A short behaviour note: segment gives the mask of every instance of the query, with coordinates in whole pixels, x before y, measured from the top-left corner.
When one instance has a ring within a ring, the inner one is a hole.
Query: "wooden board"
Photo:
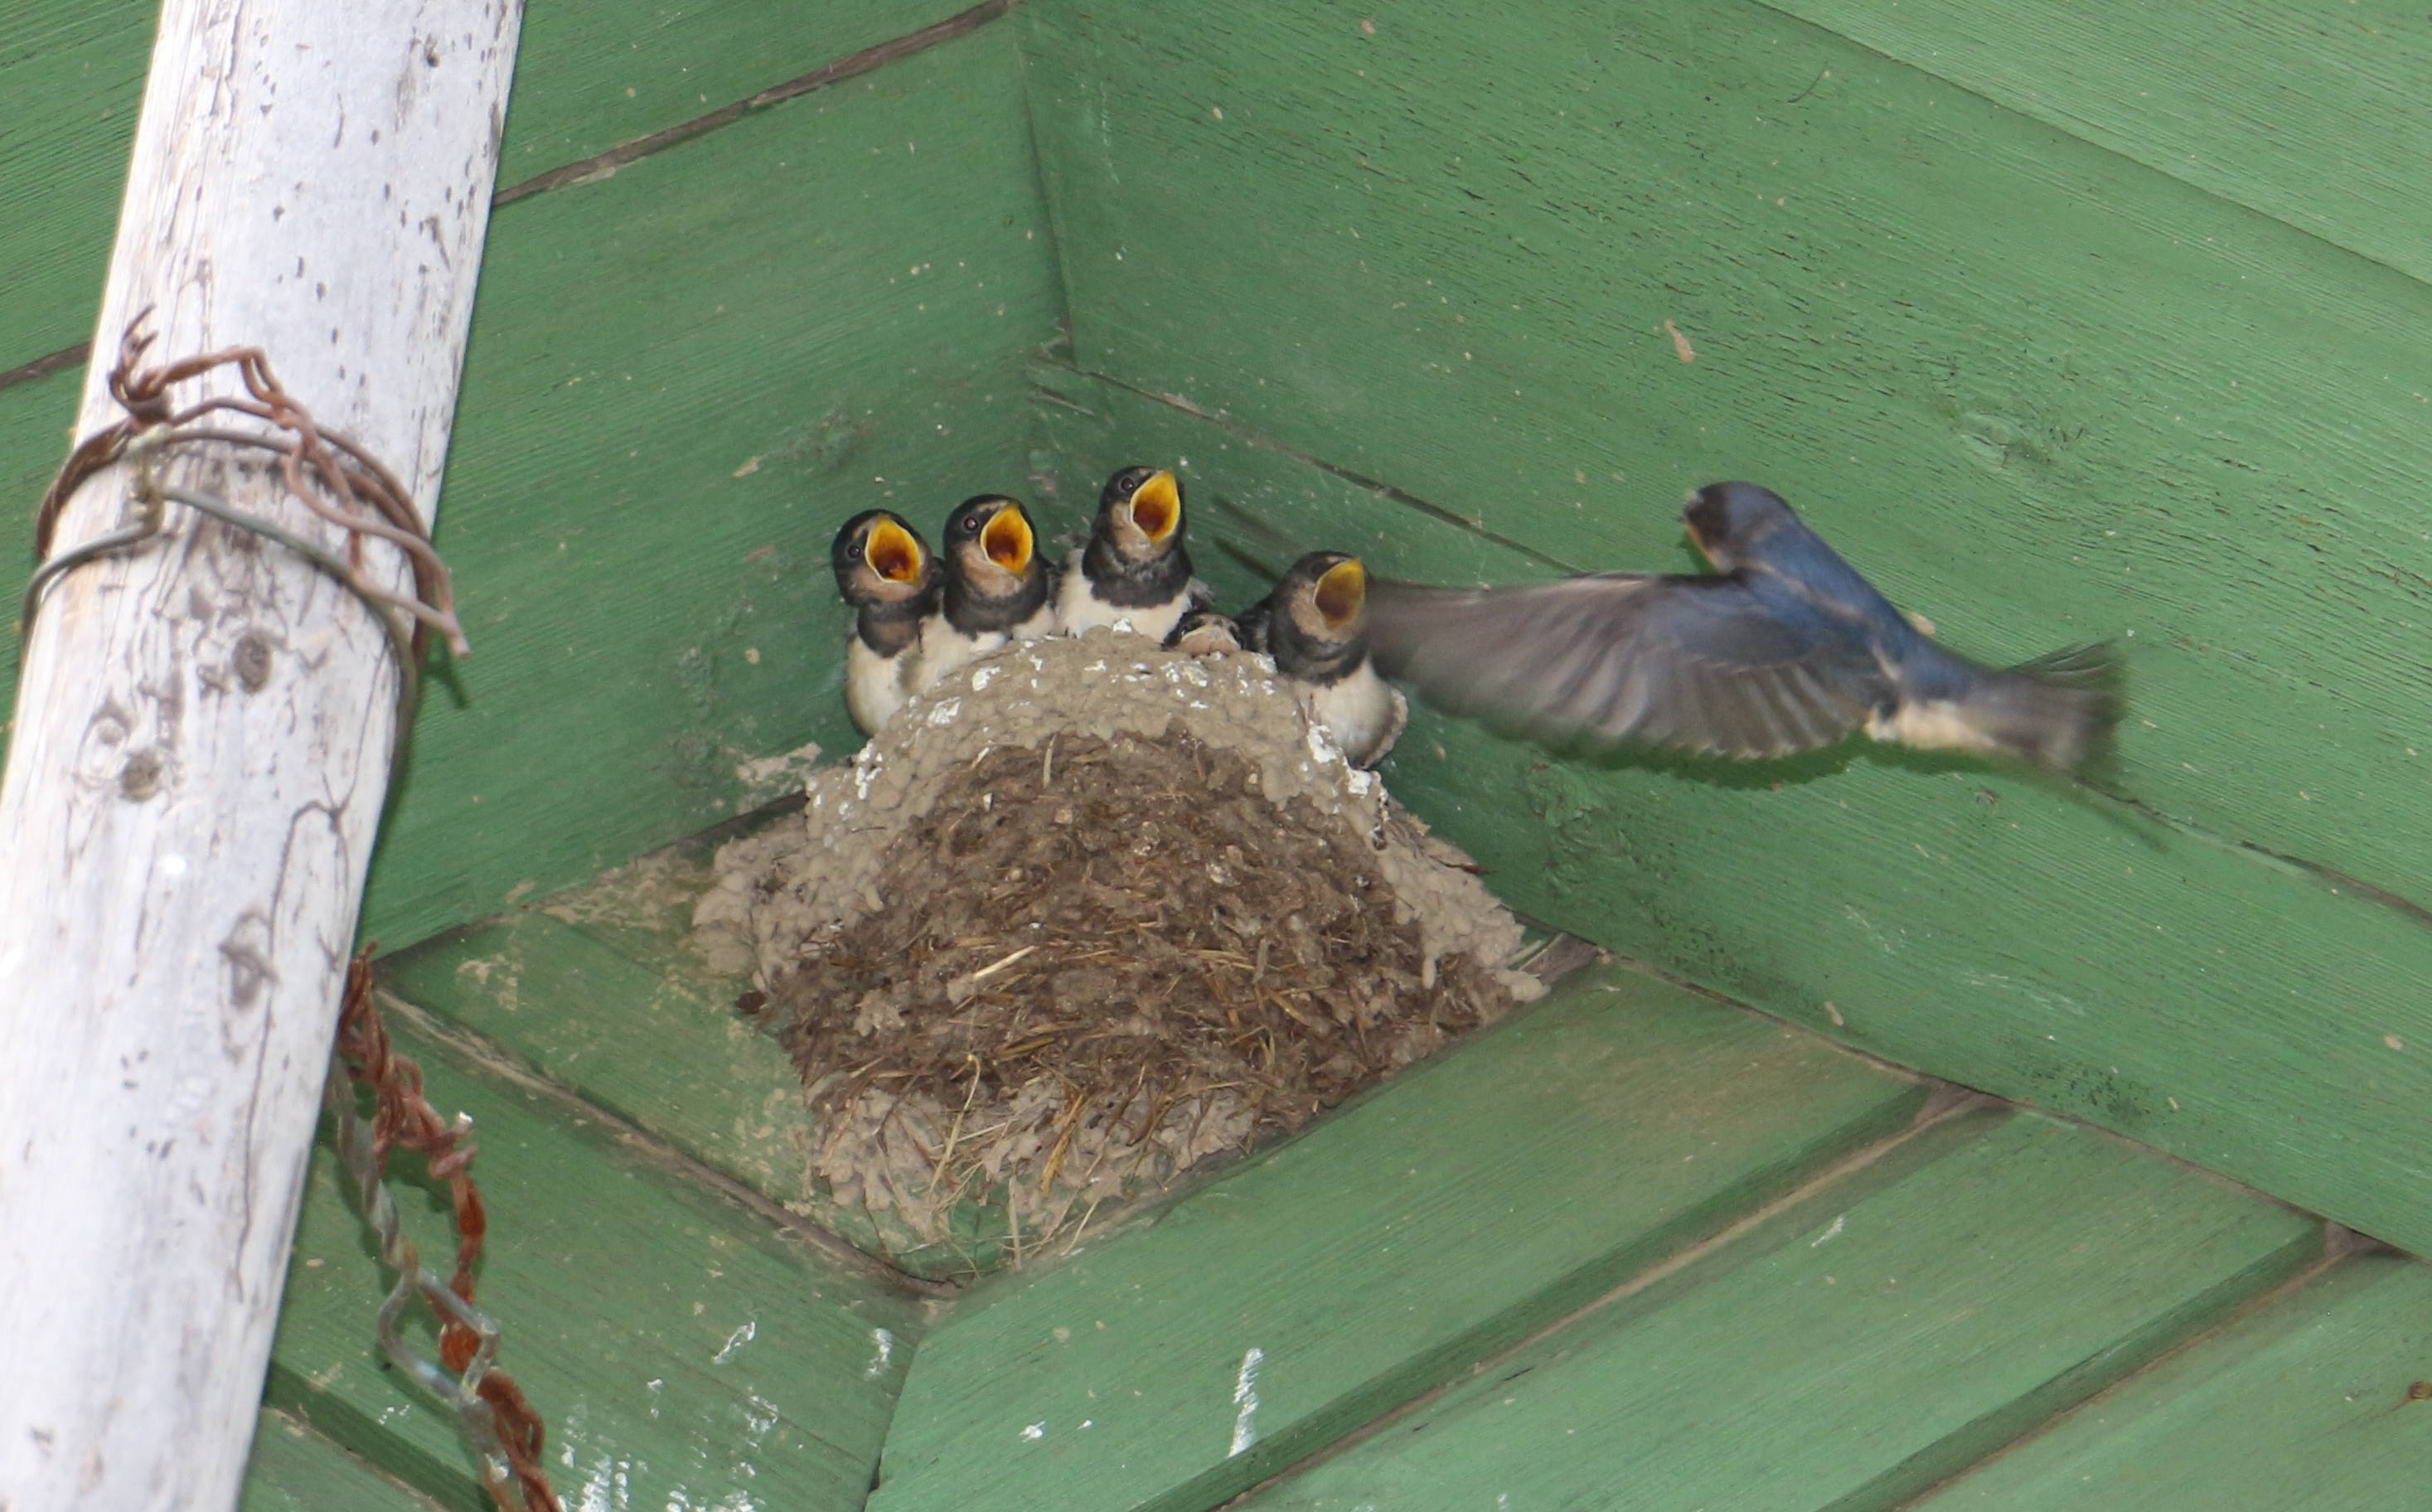
[[[1024,134],[1010,30],[991,25],[586,183],[508,205],[494,225],[453,453],[441,546],[452,560],[476,656],[431,688],[402,807],[392,813],[367,906],[366,931],[398,944],[559,888],[773,795],[772,778],[744,769],[807,742],[854,744],[837,689],[843,625],[824,560],[834,525],[857,508],[889,502],[924,520],[978,487],[1018,485],[1028,460],[1020,363],[1055,331],[1058,304]],[[78,374],[0,389],[0,476],[31,500],[59,462]],[[690,53],[630,52],[612,77],[650,76],[661,110]],[[773,84],[826,59],[807,31],[761,62]],[[836,12],[830,42],[862,44],[889,9],[869,2]],[[28,510],[0,511],[0,554],[23,553]],[[540,92],[597,93],[571,73]],[[43,283],[44,308],[85,304]],[[574,122],[583,112],[532,106],[551,121]],[[0,210],[17,181],[0,161]],[[16,290],[0,320],[13,333]]]
[[[1825,1165],[1903,1128],[1922,1091],[1795,1033],[1635,973],[1607,969],[1583,976],[1509,1026],[1410,1074],[1129,1232],[1093,1241],[1053,1268],[1006,1277],[973,1292],[926,1341],[890,1435],[873,1509],[1208,1507],[1620,1282],[1696,1244]]]
[[[2393,1255],[2349,1259],[2300,1292],[2101,1396],[2052,1427],[1917,1504],[1921,1512],[2133,1512],[2158,1506],[2204,1507],[2209,1512],[2381,1512],[2423,1500],[2425,1401],[2409,1395],[2432,1360],[2432,1268]]]
[[[0,9],[0,98],[8,102],[8,130],[0,136],[0,265],[9,272],[0,290],[0,373],[90,339],[116,227],[121,192],[152,43],[156,7],[115,0],[4,0]],[[10,496],[11,507],[0,511],[0,557],[16,563],[38,492]],[[76,383],[70,380],[57,401],[54,436],[75,417]],[[53,440],[44,478],[65,454],[65,443]]]
[[[1581,41],[1550,19],[1535,42],[1429,8],[1376,19],[1380,32],[1252,7],[1186,31],[1148,14],[1121,34],[1054,2],[1025,10],[1039,120],[1065,246],[1123,245],[1123,260],[1069,258],[1081,360],[1212,414],[1203,421],[1103,385],[1053,411],[1075,487],[1118,449],[1193,457],[1193,501],[1229,488],[1272,512],[1297,546],[1351,540],[1406,573],[1507,581],[1550,570],[1523,555],[1446,542],[1445,516],[1574,565],[1688,566],[1669,501],[1685,483],[1739,472],[1805,483],[1817,522],[1958,646],[1997,656],[2106,628],[2137,629],[2129,786],[2176,809],[2200,778],[2228,808],[2168,826],[1968,764],[1861,750],[1769,766],[1572,759],[1422,717],[1387,772],[1393,788],[1493,868],[1495,885],[1527,911],[1902,1062],[2103,1123],[2415,1249],[2432,1249],[2422,1181],[2432,939],[2410,909],[2269,854],[2297,844],[2399,886],[2424,862],[2425,801],[2396,737],[2421,718],[2410,587],[2322,578],[2364,558],[2289,543],[2326,516],[2276,483],[2355,472],[2342,509],[2411,497],[2408,414],[2378,399],[2377,322],[2405,327],[2418,285],[2390,274],[2300,261],[2318,243],[2245,220],[2205,230],[2220,204],[1765,12],[1714,4],[1671,32]],[[2202,407],[2182,344],[2288,313],[2255,304],[2223,257],[2310,306],[2320,341],[2248,340]],[[1808,60],[1785,101],[1827,60],[1851,87],[1824,121],[1754,126],[1753,79],[1791,51]],[[2287,445],[2255,483],[2149,429],[2160,402],[2182,418]],[[2086,444],[2057,450],[2019,429],[2002,384],[2018,399],[2093,404]],[[2393,447],[2299,443],[2339,407]],[[2025,206],[2067,231],[2022,248],[1995,244]],[[1191,77],[1232,103],[1146,97],[1134,80]],[[2101,250],[2107,272],[2070,285],[2044,247]],[[2343,539],[2362,552],[2422,542],[2393,519]],[[1572,127],[1572,95],[1628,103]],[[1771,175],[1782,193],[1736,199],[1724,189]],[[1692,334],[1698,360],[1679,362],[1664,318]],[[2167,331],[2143,322],[2207,290]],[[1476,123],[1508,118],[1533,154]]]
[[[548,1465],[568,1504],[718,1505],[737,1495],[763,1505],[844,1509],[858,1507],[921,1322],[919,1304],[773,1232],[764,1219],[683,1183],[556,1103],[476,1075],[391,1016],[399,1049],[422,1062],[434,1106],[473,1115],[491,1227],[479,1300],[503,1328],[499,1364],[515,1374],[549,1424]],[[268,1402],[449,1507],[482,1507],[451,1419],[380,1360],[372,1322],[385,1286],[352,1207],[341,1197],[325,1147],[313,1163],[267,1390]],[[400,1206],[426,1257],[448,1255],[443,1193],[412,1179],[399,1185]],[[426,1351],[434,1329],[417,1325]]]
[[[1781,1511],[1892,1507],[2272,1286],[2316,1254],[2320,1236],[2305,1218],[2095,1133],[2019,1114],[1882,1189],[1857,1196],[1828,1189],[1668,1283],[1598,1311],[1489,1367],[1444,1396],[1245,1504],[1274,1512],[1399,1505],[1648,1509],[1761,1507]]]
[[[2432,1093],[2432,1017],[2419,986],[2432,972],[2432,938],[2392,910],[2206,844],[2136,826],[2011,776],[1867,757],[1824,759],[1785,773],[1672,762],[1576,763],[1421,710],[1384,772],[1393,789],[1489,867],[1489,883],[1518,909],[1906,1064],[2103,1125],[2421,1251],[2432,1249],[2421,1192],[2421,1105]],[[1055,406],[1068,474],[1087,481],[1117,444],[1144,455],[1188,457],[1192,501],[1222,496],[1263,518],[1311,522],[1312,540],[1367,553],[1389,571],[1416,572],[1440,560],[1489,577],[1527,571],[1524,556],[1169,406],[1083,380],[1066,382]],[[1215,505],[1198,505],[1193,546],[1231,603],[1258,589],[1223,544],[1275,551]]]
[[[710,844],[686,842],[618,869],[594,886],[517,909],[493,924],[448,932],[380,962],[385,988],[471,1030],[552,1081],[910,1274],[932,1279],[966,1278],[994,1266],[1007,1224],[1000,1211],[972,1203],[957,1215],[951,1242],[925,1241],[890,1215],[837,1204],[807,1169],[817,1125],[804,1102],[801,1076],[774,1039],[743,1024],[732,1008],[745,983],[716,977],[684,946],[692,905],[708,887]]]
[[[2432,359],[2407,334],[2432,318],[2432,287],[1746,0],[1627,9],[1579,3],[1533,9],[1527,27],[1480,8],[1436,2],[1378,16],[1276,4],[1121,12],[1054,0],[1020,11],[1081,365],[1194,404],[1583,566],[1684,567],[1676,501],[1714,477],[1770,478],[1897,600],[1930,616],[1954,647],[2014,660],[2072,639],[2132,633],[2137,707],[2125,742],[2128,789],[2204,832],[2317,862],[2417,900],[2432,896],[2432,739],[2420,639],[2432,612],[2432,543],[2412,502],[2432,487]]]
[[[238,1512],[430,1512],[436,1504],[282,1413],[265,1410],[259,1419]]]
[[[132,125],[152,42],[156,7],[119,0],[10,0],[0,6],[0,96],[9,101],[9,130],[0,137],[0,264],[11,272],[0,294],[0,372],[89,339],[114,227]],[[498,180],[504,186],[689,120],[862,49],[920,29],[962,9],[951,0],[848,0],[810,7],[763,0],[690,9],[633,8],[544,0],[529,7]]]
[[[2411,208],[2421,195],[2409,168],[2432,154],[2432,102],[2423,87],[2432,68],[2424,10],[2387,0],[2253,0],[2232,5],[2184,3],[2094,8],[2035,5],[1970,6],[1951,0],[1768,0],[1779,8],[2054,127],[2421,279],[2432,274],[2432,250]]]
[[[1009,31],[993,26],[623,169],[612,179],[511,204],[495,222],[448,485],[445,536],[477,657],[425,703],[407,790],[375,863],[366,932],[398,944],[562,887],[777,795],[783,778],[748,776],[751,764],[815,740],[835,752],[856,744],[838,692],[844,623],[825,556],[836,524],[856,509],[887,503],[925,521],[982,486],[1017,486],[1026,462],[1020,360],[1055,321],[1051,274],[1025,161]]]

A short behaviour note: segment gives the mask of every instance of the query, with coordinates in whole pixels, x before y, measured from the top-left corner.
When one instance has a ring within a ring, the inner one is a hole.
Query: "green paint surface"
[[[966,1278],[997,1264],[1003,1212],[972,1204],[958,1215],[954,1242],[926,1241],[889,1214],[839,1204],[807,1168],[817,1132],[800,1073],[773,1038],[746,1025],[733,1008],[747,982],[717,977],[686,945],[693,905],[709,887],[711,845],[695,842],[653,854],[585,889],[516,909],[495,923],[449,932],[380,962],[382,985],[414,1004],[473,1030],[558,1084],[905,1271],[931,1279]]]
[[[155,28],[156,7],[143,0],[7,0],[0,4],[0,99],[7,102],[7,127],[0,131],[0,370],[89,340],[106,272]],[[833,0],[814,6],[753,0],[690,8],[543,0],[527,8],[501,155],[500,183],[508,185],[702,115],[867,47],[915,31],[961,9],[950,0]]]
[[[2299,1292],[2089,1402],[2055,1425],[1917,1504],[1920,1512],[2136,1512],[2158,1506],[2202,1507],[2210,1512],[2382,1512],[2423,1501],[2426,1402],[2408,1394],[2432,1367],[2432,1268],[2400,1257],[2373,1254],[2346,1261]]]
[[[1878,1190],[1853,1196],[1830,1187],[1665,1285],[1617,1302],[1481,1371],[1443,1397],[1245,1504],[1268,1512],[1387,1507],[1721,1508],[1890,1508],[2144,1362],[2303,1266],[2319,1243],[2310,1221],[2098,1135],[2019,1114]]]
[[[1488,883],[1520,909],[1904,1064],[2101,1124],[2418,1250],[2432,1250],[2420,1110],[2431,1096],[2431,934],[2390,909],[2004,773],[1856,748],[1795,763],[1740,768],[1666,760],[1576,761],[1422,710],[1383,771],[1390,787],[1488,867]],[[1088,480],[1117,443],[1150,456],[1189,458],[1196,553],[1231,603],[1257,587],[1225,546],[1278,555],[1240,515],[1279,521],[1396,573],[1513,577],[1531,569],[1523,555],[1202,419],[1097,382],[1067,380],[1055,437],[1075,480]]]
[[[2432,320],[2432,288],[1758,4],[1532,7],[1528,19],[1441,0],[1370,17],[1339,7],[1097,8],[1048,0],[1019,11],[1081,366],[1225,416],[1324,461],[1387,482],[1577,567],[1686,567],[1676,507],[1684,488],[1723,476],[1768,479],[1897,601],[1934,619],[1946,641],[1989,659],[2018,659],[2074,639],[2130,634],[2136,706],[2124,741],[2127,788],[2204,831],[2325,864],[2401,894],[2432,896],[2432,743],[2420,644],[2432,619],[2432,540],[2417,502],[2432,490],[2432,359],[2411,334]]]
[[[1518,1021],[1407,1076],[1127,1232],[1091,1243],[1050,1269],[997,1279],[977,1291],[925,1340],[886,1449],[876,1511],[1210,1507],[1641,1270],[1701,1240],[1832,1161],[1902,1127],[1923,1094],[1820,1043],[1637,974],[1609,969],[1578,978]],[[1241,1391],[1256,1393],[1248,1438],[1241,1436]]]
[[[2432,274],[2419,167],[2432,153],[2432,12],[2389,0],[2241,0],[2228,5],[2178,0],[2133,6],[1974,5],[1953,0],[1768,0],[1774,7],[2018,111],[2419,278]],[[1817,93],[1835,86],[1836,74],[1810,79]]]
[[[2407,334],[2432,320],[2432,291],[2408,277],[1759,5],[1535,8],[1526,26],[1469,6],[1413,5],[1376,14],[1251,4],[1208,15],[1045,1],[1019,11],[1081,368],[1109,376],[1052,419],[1072,487],[1115,448],[1190,455],[1194,501],[1228,490],[1267,510],[1286,539],[1264,554],[1349,543],[1410,576],[1512,582],[1567,566],[1689,568],[1674,501],[1715,476],[1770,479],[1861,567],[1956,647],[1997,660],[2102,634],[2129,637],[2134,698],[2120,780],[2168,823],[1970,763],[1863,747],[1772,765],[1571,758],[1423,716],[1386,772],[1394,790],[1492,868],[1494,886],[1528,912],[1896,1061],[2101,1123],[2414,1249],[2432,1249],[2424,1195],[2432,936],[2405,898],[2432,892],[2426,613],[2432,613],[2432,540],[2418,504],[2432,482],[2432,366]],[[1444,545],[1446,516],[1527,550]]]
[[[428,1512],[433,1504],[281,1412],[264,1410],[257,1424],[238,1512]]]
[[[421,1062],[434,1107],[473,1115],[480,1154],[475,1168],[491,1218],[478,1300],[503,1330],[498,1365],[512,1371],[548,1424],[548,1467],[568,1503],[715,1505],[738,1494],[768,1506],[847,1509],[859,1506],[920,1324],[917,1304],[770,1231],[763,1218],[697,1188],[554,1099],[481,1077],[391,1016],[398,1049]],[[451,1418],[381,1361],[373,1320],[389,1283],[324,1147],[316,1149],[273,1356],[267,1401],[448,1506],[484,1506]],[[452,1254],[443,1189],[423,1181],[411,1157],[399,1157],[391,1183],[426,1263],[444,1274]],[[435,1358],[435,1326],[417,1311],[413,1338]]]

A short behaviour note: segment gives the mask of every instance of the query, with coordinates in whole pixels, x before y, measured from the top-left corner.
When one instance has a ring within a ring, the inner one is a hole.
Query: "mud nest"
[[[1520,931],[1450,850],[1388,800],[1376,777],[1348,769],[1255,656],[1185,658],[1098,636],[1005,652],[908,709],[851,765],[815,773],[804,821],[728,847],[699,923],[755,973],[742,1005],[791,1050],[821,1126],[811,1171],[842,1201],[897,1213],[914,1232],[941,1240],[965,1204],[999,1206],[1016,1255],[1073,1239],[1105,1204],[1157,1188],[1197,1162],[1295,1129],[1324,1109],[1505,1012],[1536,983],[1505,969]]]

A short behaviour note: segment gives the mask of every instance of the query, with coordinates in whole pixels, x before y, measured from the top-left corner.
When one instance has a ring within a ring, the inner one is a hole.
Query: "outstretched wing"
[[[1870,655],[1816,618],[1772,613],[1736,574],[1680,576],[1615,572],[1509,588],[1461,590],[1374,581],[1367,600],[1366,631],[1377,665],[1451,712],[1484,716],[1545,739],[1642,743],[1746,757],[1778,756],[1834,743],[1863,724],[1893,688]]]

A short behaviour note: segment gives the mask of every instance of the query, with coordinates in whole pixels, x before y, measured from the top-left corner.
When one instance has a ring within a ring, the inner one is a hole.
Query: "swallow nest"
[[[1138,637],[1098,630],[1083,637],[1020,644],[976,663],[904,708],[852,762],[813,773],[802,816],[724,847],[695,923],[715,961],[754,980],[739,1006],[778,1035],[801,1069],[820,1129],[808,1173],[843,1203],[887,1212],[928,1245],[969,1242],[976,1209],[1011,1259],[1072,1245],[1105,1206],[1161,1189],[1191,1166],[1281,1133],[1543,991],[1536,979],[1510,969],[1522,931],[1465,864],[1311,727],[1263,656],[1169,654]]]

